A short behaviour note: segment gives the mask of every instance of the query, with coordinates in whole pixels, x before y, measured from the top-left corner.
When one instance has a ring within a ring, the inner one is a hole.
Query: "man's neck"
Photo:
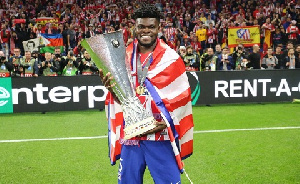
[[[151,47],[145,47],[138,44],[138,46],[139,52],[145,54],[143,53],[148,53],[154,51],[155,48],[157,44],[157,40]]]

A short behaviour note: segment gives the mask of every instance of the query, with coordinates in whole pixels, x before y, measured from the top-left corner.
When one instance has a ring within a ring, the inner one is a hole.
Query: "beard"
[[[149,43],[142,43],[142,40],[141,42],[140,38],[137,37],[138,43],[142,46],[148,48],[149,48],[155,44],[157,37]]]

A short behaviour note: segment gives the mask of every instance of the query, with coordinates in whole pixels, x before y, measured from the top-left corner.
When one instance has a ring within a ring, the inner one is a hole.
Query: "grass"
[[[185,161],[185,168],[194,183],[296,183],[300,183],[300,129],[283,130],[244,131],[194,134],[194,155]],[[101,183],[106,184],[117,183],[117,174],[118,166],[109,166],[107,139],[92,139],[88,140],[71,140],[6,143],[0,143],[0,183]],[[31,139],[46,138],[98,136],[107,134],[107,126],[104,112],[94,111],[80,111],[76,112],[53,112],[44,114],[36,113],[4,114],[0,116],[0,140]],[[300,127],[300,118],[299,104],[253,104],[249,105],[235,105],[204,107],[193,107],[195,130],[213,130],[270,127],[284,127],[295,126]],[[153,182],[147,170],[144,179],[146,184]],[[188,183],[186,177],[182,174],[182,183]]]

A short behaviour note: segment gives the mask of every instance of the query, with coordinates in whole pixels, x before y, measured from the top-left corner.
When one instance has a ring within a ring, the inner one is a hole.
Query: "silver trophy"
[[[135,89],[132,82],[130,72],[131,74],[130,63],[125,58],[125,47],[123,39],[123,35],[121,31],[117,31],[112,33],[102,34],[83,40],[81,44],[89,53],[96,64],[98,68],[102,69],[105,76],[109,71],[113,77],[112,83],[117,83],[112,89],[120,101],[122,109],[125,122],[124,132],[125,134],[124,139],[129,139],[142,134],[156,127],[155,123],[156,121],[152,115],[144,108],[140,101],[135,94]]]

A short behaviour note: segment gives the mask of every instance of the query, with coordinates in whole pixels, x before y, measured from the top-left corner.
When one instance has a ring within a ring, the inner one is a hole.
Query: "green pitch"
[[[300,104],[252,104],[250,105],[227,105],[207,107],[193,107],[195,128],[194,141],[194,152],[193,156],[184,161],[186,170],[192,180],[195,184],[202,183],[226,183],[230,184],[235,183],[259,183],[263,184],[268,183],[300,183],[300,129],[231,131],[223,132],[202,132],[206,130],[242,129],[278,127],[300,127]],[[3,143],[3,140],[44,139],[74,137],[89,137],[107,135],[107,126],[104,112],[94,111],[81,111],[79,112],[53,112],[44,114],[36,113],[29,113],[0,115],[0,183],[23,183],[37,184],[46,183],[83,183],[90,184],[97,183],[110,184],[117,183],[118,166],[111,166],[108,157],[107,138],[75,140],[59,140],[10,143]],[[149,171],[146,171],[144,183],[148,184],[153,183]],[[186,177],[182,174],[182,184],[188,183]]]

